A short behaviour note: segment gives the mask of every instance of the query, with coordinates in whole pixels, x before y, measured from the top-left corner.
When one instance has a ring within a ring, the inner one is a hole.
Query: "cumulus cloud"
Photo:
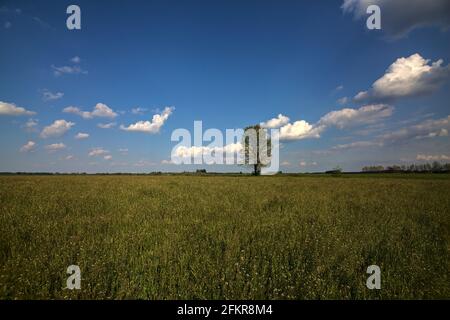
[[[153,134],[159,132],[161,127],[162,127],[172,113],[174,109],[173,107],[166,107],[161,114],[157,114],[153,115],[152,121],[138,121],[137,123],[129,125],[130,126],[126,127],[121,124],[120,129],[127,131],[133,131],[149,133]]]
[[[62,150],[60,149],[65,149],[66,147],[67,146],[63,143],[56,143],[48,145],[47,146],[46,144],[45,149],[52,152],[53,151]]]
[[[359,148],[376,146],[380,147],[382,146],[402,143],[419,139],[442,137],[448,136],[448,132],[450,129],[450,115],[440,119],[429,119],[415,125],[405,127],[379,135],[373,141],[358,141],[346,144],[337,145],[332,148],[334,150],[340,150],[354,148]]]
[[[349,98],[347,97],[343,97],[339,99],[338,98],[337,103],[340,105],[344,105],[348,103],[349,102]]]
[[[109,154],[109,151],[104,149],[100,147],[96,147],[98,148],[92,148],[88,155],[89,155],[89,157],[103,156]]]
[[[38,120],[36,119],[30,118],[23,126],[27,131],[32,132],[36,130],[36,128],[35,128],[38,124]]]
[[[287,123],[279,127],[279,140],[300,140],[310,138],[320,138],[322,132],[331,127],[335,127],[341,129],[374,123],[392,115],[394,108],[391,106],[384,104],[375,104],[373,105],[367,105],[363,106],[358,109],[346,108],[339,110],[330,112],[326,114],[315,124],[311,124],[304,120],[299,120],[292,123]],[[275,123],[277,119],[280,119],[281,114],[278,118],[271,119],[266,123]]]
[[[261,127],[266,128],[278,128],[289,123],[289,119],[290,120],[288,117],[281,114],[280,114],[275,118],[271,119],[265,122],[262,122],[260,123]]]
[[[28,152],[33,151],[36,145],[36,143],[32,141],[28,141],[27,143],[20,148],[20,152]]]
[[[60,76],[64,74],[88,74],[88,72],[87,71],[82,69],[81,67],[76,65],[74,66],[62,66],[58,67],[54,65],[52,65],[53,72],[56,77]]]
[[[97,124],[97,127],[104,129],[109,129],[115,126],[117,124],[114,122],[110,122],[112,123],[101,123]]]
[[[385,32],[390,39],[397,39],[405,36],[414,29],[436,26],[446,30],[450,25],[450,2],[447,0],[434,0],[430,1],[416,0],[344,0],[342,7],[344,13],[352,13],[356,19],[366,19],[367,15],[366,10],[369,5],[378,5],[381,10],[381,23],[382,31]]]
[[[380,100],[392,100],[400,98],[427,95],[431,94],[439,89],[450,76],[450,65],[442,66],[444,60],[440,59],[430,64],[430,60],[423,58],[420,54],[416,53],[408,57],[403,57],[396,60],[388,69],[382,77],[375,81],[369,90],[360,92],[354,97],[355,101]]]
[[[90,136],[89,135],[88,133],[80,133],[82,132],[78,133],[75,135],[75,139],[86,139]]]
[[[53,93],[48,90],[49,89],[44,89],[42,92],[42,99],[45,101],[52,101],[60,99],[64,96],[64,93],[60,92]]]
[[[109,154],[109,151],[104,149],[105,148],[99,147],[95,147],[97,148],[92,148],[88,154],[90,157],[95,156],[103,156]]]
[[[202,159],[209,165],[215,164],[230,163],[235,163],[235,158],[237,155],[237,161],[239,164],[242,160],[241,156],[243,148],[242,143],[238,142],[236,143],[231,143],[227,145],[223,146],[189,146],[191,147],[183,146],[178,146],[172,154],[172,159],[171,164],[179,164],[184,162],[185,160],[194,158],[195,159],[200,159],[203,157],[207,157]],[[170,163],[163,160],[162,164],[168,164]]]
[[[69,60],[73,63],[76,63],[77,64],[81,62],[81,58],[78,56],[75,56]]]
[[[66,121],[61,119],[62,120],[58,120],[54,121],[54,123],[50,125],[45,127],[40,134],[41,138],[58,137],[59,137],[65,134],[71,127],[75,125],[75,123]]]
[[[133,114],[138,115],[142,115],[148,110],[145,108],[136,107],[138,108],[133,108],[131,112]]]
[[[319,125],[330,126],[334,126],[340,129],[359,125],[364,124],[370,124],[375,122],[381,119],[389,117],[392,115],[394,108],[391,106],[384,104],[375,104],[373,105],[369,105],[363,106],[358,109],[346,108],[336,111],[332,111],[328,113],[319,120]]]
[[[448,136],[448,130],[450,130],[450,115],[446,117],[439,119],[429,119],[422,122],[418,124],[403,128],[390,132],[384,134],[379,136],[380,139],[385,142],[396,142],[404,140],[413,139],[432,138],[437,137]]]
[[[78,108],[79,107],[70,106],[63,109],[63,112],[68,113],[72,113],[80,116],[84,118],[85,119],[91,119],[95,117],[99,117],[114,118],[117,116],[117,113],[115,112],[105,104],[101,103],[97,103],[93,110],[91,112],[87,111],[83,111]]]
[[[280,140],[299,140],[307,138],[319,138],[321,133],[324,128],[320,126],[314,126],[310,124],[304,120],[300,120],[292,123],[289,123],[281,127],[279,137]]]
[[[298,164],[302,167],[312,166],[316,166],[317,164],[317,162],[310,162],[302,161]]]
[[[416,160],[421,161],[445,161],[450,160],[450,155],[432,155],[418,154],[416,158]]]
[[[110,155],[105,155],[103,158],[106,160],[111,160],[112,158],[112,156]]]
[[[0,101],[0,115],[8,115],[17,116],[28,115],[32,115],[36,114],[35,112],[26,110],[25,108],[16,106],[14,103],[9,103]]]
[[[175,149],[174,155],[180,158],[189,158],[193,157],[195,158],[200,157],[204,155],[219,154],[236,154],[242,151],[243,145],[239,142],[235,143],[231,143],[222,147],[214,146],[216,147],[202,146],[192,146],[188,147],[184,146],[180,146]]]

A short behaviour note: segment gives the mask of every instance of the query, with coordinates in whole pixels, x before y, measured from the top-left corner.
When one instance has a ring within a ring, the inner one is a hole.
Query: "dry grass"
[[[325,177],[113,176],[0,176],[0,299],[55,298],[121,299],[126,298],[155,299],[307,299],[450,298],[449,276],[450,184],[448,177],[406,179],[406,175],[401,178],[369,177]],[[82,275],[81,291],[63,289],[67,278],[66,267],[72,264],[80,265]],[[368,290],[365,285],[367,277],[366,268],[372,264],[380,265],[382,272],[382,290]]]

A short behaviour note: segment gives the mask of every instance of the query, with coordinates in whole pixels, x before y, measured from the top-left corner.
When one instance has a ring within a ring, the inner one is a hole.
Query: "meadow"
[[[304,176],[161,176],[0,176],[0,299],[423,299],[450,298],[450,175],[404,174],[400,175]],[[67,275],[66,270],[69,265],[79,265],[81,270],[81,290],[65,290]],[[381,290],[370,290],[366,287],[367,267],[373,263],[381,267]]]

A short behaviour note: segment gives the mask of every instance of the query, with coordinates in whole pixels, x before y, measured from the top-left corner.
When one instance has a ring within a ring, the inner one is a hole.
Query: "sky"
[[[55,172],[123,172],[190,171],[202,168],[212,171],[248,171],[243,166],[210,164],[194,165],[177,165],[171,162],[171,154],[177,151],[177,142],[170,139],[175,129],[184,128],[193,133],[194,121],[202,121],[203,129],[216,128],[222,131],[258,124],[279,130],[281,171],[286,172],[317,172],[339,167],[347,171],[358,171],[364,166],[421,163],[429,161],[450,162],[450,65],[450,3],[445,0],[424,1],[416,0],[257,1],[253,0],[175,1],[0,1],[0,151],[0,171]],[[73,3],[81,8],[81,30],[68,30],[66,8]],[[381,14],[381,30],[368,30],[366,8],[371,4],[379,5]]]

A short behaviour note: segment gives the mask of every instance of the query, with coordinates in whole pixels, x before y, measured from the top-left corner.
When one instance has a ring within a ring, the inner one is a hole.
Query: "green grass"
[[[345,299],[450,298],[449,274],[450,266],[450,180],[446,174],[434,179],[428,175],[381,177],[365,176],[346,177],[314,176],[294,177],[158,176],[0,176],[0,299],[44,298],[61,299],[124,299]],[[64,290],[67,278],[66,269],[71,264],[80,265],[82,275],[81,290]],[[366,268],[372,264],[381,266],[382,290],[366,289]]]

